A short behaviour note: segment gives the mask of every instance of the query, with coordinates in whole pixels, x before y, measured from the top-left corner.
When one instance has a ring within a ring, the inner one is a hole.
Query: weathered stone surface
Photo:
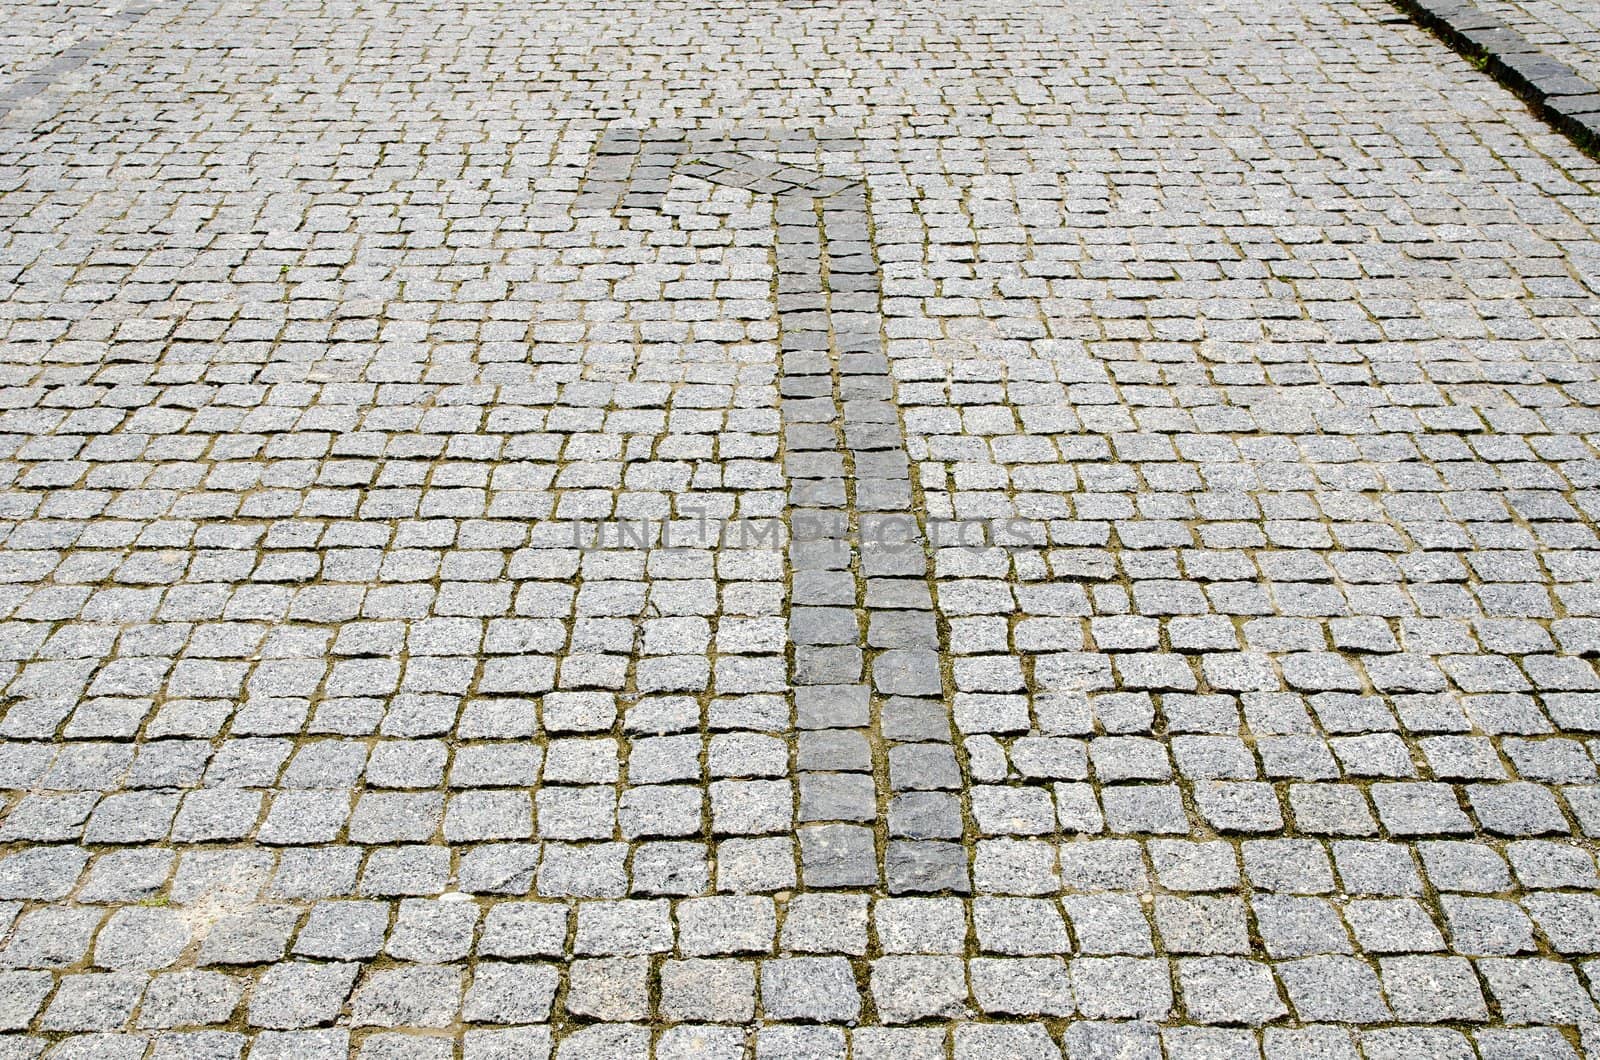
[[[0,1025],[17,1055],[279,1058],[1162,1056],[1565,1055],[1593,1036],[1600,807],[1600,597],[1596,597],[1597,168],[1496,85],[1380,4],[926,5],[587,8],[553,0],[516,13],[437,0],[373,10],[184,1],[161,5],[12,4],[0,41]],[[1530,87],[1568,132],[1595,115],[1594,12],[1568,0],[1417,0]]]

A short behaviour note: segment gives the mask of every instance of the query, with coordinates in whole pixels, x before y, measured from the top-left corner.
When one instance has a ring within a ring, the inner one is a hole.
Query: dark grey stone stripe
[[[1574,69],[1529,42],[1521,33],[1481,10],[1470,0],[1393,0],[1396,5],[1463,55],[1481,62],[1485,70],[1533,107],[1543,118],[1588,153],[1600,158],[1600,88],[1579,75]]]
[[[931,597],[926,532],[913,508],[910,469],[882,338],[879,267],[872,242],[865,184],[754,158],[747,151],[800,152],[849,139],[777,130],[732,133],[612,129],[603,134],[575,206],[625,213],[660,211],[674,170],[714,183],[775,196],[781,411],[790,532],[791,606],[789,630],[799,790],[798,828],[803,884],[808,888],[886,888],[891,893],[969,892],[959,769],[941,669],[941,637]]]
[[[41,94],[67,74],[82,67],[115,38],[98,34],[84,38],[66,48],[41,68],[26,75],[0,93],[0,118],[4,118],[12,110]],[[136,4],[109,16],[105,19],[115,29],[126,29],[154,8],[154,4]]]
[[[865,665],[876,744],[884,758],[879,787],[887,808],[878,824],[883,844],[882,883],[894,894],[970,890],[965,851],[958,841],[965,830],[959,799],[962,776],[955,753],[941,667],[942,647],[929,581],[929,554],[925,531],[914,511],[909,464],[882,339],[879,268],[871,238],[865,185],[857,183],[820,202],[829,313],[834,398],[846,469],[846,509],[854,526],[854,570]]]

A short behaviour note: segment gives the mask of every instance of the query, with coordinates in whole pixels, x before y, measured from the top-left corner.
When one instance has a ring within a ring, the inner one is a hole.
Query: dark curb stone
[[[1397,7],[1468,59],[1476,63],[1531,106],[1536,113],[1586,153],[1600,159],[1600,90],[1564,63],[1529,43],[1520,33],[1477,8],[1470,0],[1393,0]]]

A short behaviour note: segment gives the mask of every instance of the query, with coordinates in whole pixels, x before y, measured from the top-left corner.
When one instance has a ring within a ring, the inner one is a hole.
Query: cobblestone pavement
[[[1531,44],[1569,66],[1593,83],[1600,83],[1600,8],[1583,0],[1475,0],[1482,10],[1518,32]]]
[[[138,3],[88,4],[19,4],[8,7],[6,31],[0,35],[0,116],[75,72],[106,45],[108,37],[140,19],[150,9],[147,0]]]
[[[1382,0],[977,5],[952,3],[375,4],[168,0],[136,8],[12,5],[0,133],[0,1057],[220,1060],[595,1058],[1556,1058],[1600,1053],[1600,674],[1599,167]]]

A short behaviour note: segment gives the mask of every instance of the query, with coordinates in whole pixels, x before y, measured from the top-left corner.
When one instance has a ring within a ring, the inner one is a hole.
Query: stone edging
[[[93,33],[70,45],[43,66],[22,76],[17,82],[0,92],[0,119],[27,102],[40,95],[63,77],[86,65],[90,59],[107,46],[113,38],[103,33]],[[117,31],[125,31],[155,7],[150,1],[131,5],[107,17],[108,28]]]
[[[1600,89],[1566,64],[1540,50],[1516,30],[1478,8],[1471,0],[1393,0],[1396,6],[1530,104],[1538,114],[1588,154],[1600,157]]]

